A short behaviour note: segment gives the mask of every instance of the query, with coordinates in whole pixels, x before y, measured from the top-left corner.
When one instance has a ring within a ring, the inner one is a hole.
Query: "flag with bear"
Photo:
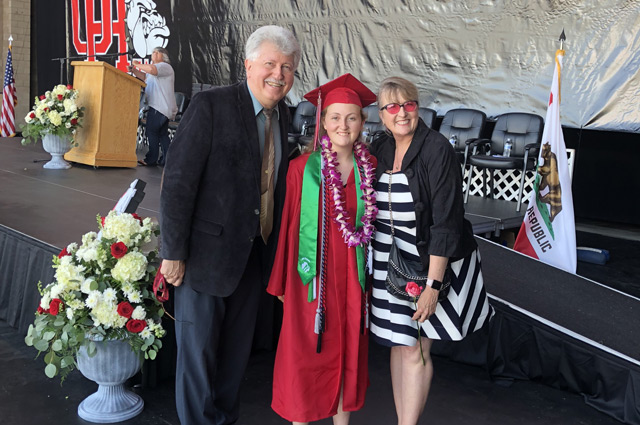
[[[562,63],[565,50],[559,49],[555,56],[555,69],[542,139],[542,143],[538,159],[538,165],[533,188],[523,222],[514,245],[515,250],[572,273],[576,272],[577,260],[575,226],[570,175],[565,144],[561,126],[559,106],[561,98],[560,94]]]

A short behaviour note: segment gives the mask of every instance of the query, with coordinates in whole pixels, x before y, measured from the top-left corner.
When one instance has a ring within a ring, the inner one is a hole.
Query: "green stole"
[[[318,262],[317,255],[319,210],[321,206],[319,204],[320,190],[322,183],[322,157],[320,151],[314,151],[310,155],[305,166],[303,177],[301,203],[299,239],[298,272],[304,286],[310,283],[316,275]],[[364,214],[365,206],[362,197],[360,170],[353,156],[357,203],[356,230],[362,226],[362,218]],[[365,247],[361,244],[356,247],[356,254],[358,270],[358,279],[363,291],[365,287]],[[309,285],[308,294],[308,302],[312,302],[315,298],[313,285]]]

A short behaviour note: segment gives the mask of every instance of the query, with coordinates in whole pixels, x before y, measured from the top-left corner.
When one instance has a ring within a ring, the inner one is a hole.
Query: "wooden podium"
[[[138,116],[140,100],[140,88],[145,86],[144,82],[121,71],[107,63],[98,61],[94,62],[75,61],[70,64],[74,67],[74,88],[79,91],[78,104],[85,107],[83,121],[75,136],[75,141],[79,146],[72,149],[64,156],[66,160],[95,166],[120,167],[137,167],[136,151]]]

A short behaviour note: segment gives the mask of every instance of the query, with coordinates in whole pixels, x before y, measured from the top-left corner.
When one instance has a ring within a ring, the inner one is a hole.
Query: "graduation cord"
[[[370,254],[369,249],[371,243],[370,241],[365,244],[363,248],[364,252],[364,265],[365,281],[364,290],[362,291],[361,304],[361,311],[360,332],[362,335],[366,334],[366,330],[370,327],[368,322],[369,318],[368,314],[369,310],[369,295],[370,285],[366,276],[368,268]],[[364,175],[364,171],[363,167],[359,167],[361,175]]]
[[[360,332],[362,335],[366,334],[366,329],[368,329],[368,322],[369,300],[369,286],[367,281],[365,284],[365,289],[362,293],[361,304],[361,311]],[[365,257],[364,261],[365,267],[365,275],[367,270],[369,251],[368,247],[369,243],[364,247]]]
[[[318,306],[316,312],[314,331],[318,336],[316,352],[320,354],[322,343],[322,335],[325,329],[325,293],[326,271],[327,267],[326,262],[326,248],[328,227],[327,220],[327,209],[328,187],[323,176],[322,181],[323,194],[322,199],[322,230],[321,237],[320,266],[318,296]]]

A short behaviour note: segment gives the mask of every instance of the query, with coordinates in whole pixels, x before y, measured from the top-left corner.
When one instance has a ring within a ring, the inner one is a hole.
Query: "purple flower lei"
[[[361,220],[363,226],[356,230],[355,226],[349,221],[349,215],[344,206],[345,195],[340,173],[337,168],[339,164],[337,160],[337,154],[331,151],[332,144],[326,134],[321,141],[322,155],[325,161],[325,165],[322,170],[323,175],[333,198],[334,208],[333,221],[338,225],[343,237],[344,242],[350,247],[366,244],[372,237],[375,229],[373,223],[378,211],[376,204],[376,195],[373,185],[375,177],[374,169],[371,163],[371,156],[363,143],[358,140],[354,143],[353,149],[357,166],[362,170],[361,183],[362,199],[365,204],[365,210]]]

